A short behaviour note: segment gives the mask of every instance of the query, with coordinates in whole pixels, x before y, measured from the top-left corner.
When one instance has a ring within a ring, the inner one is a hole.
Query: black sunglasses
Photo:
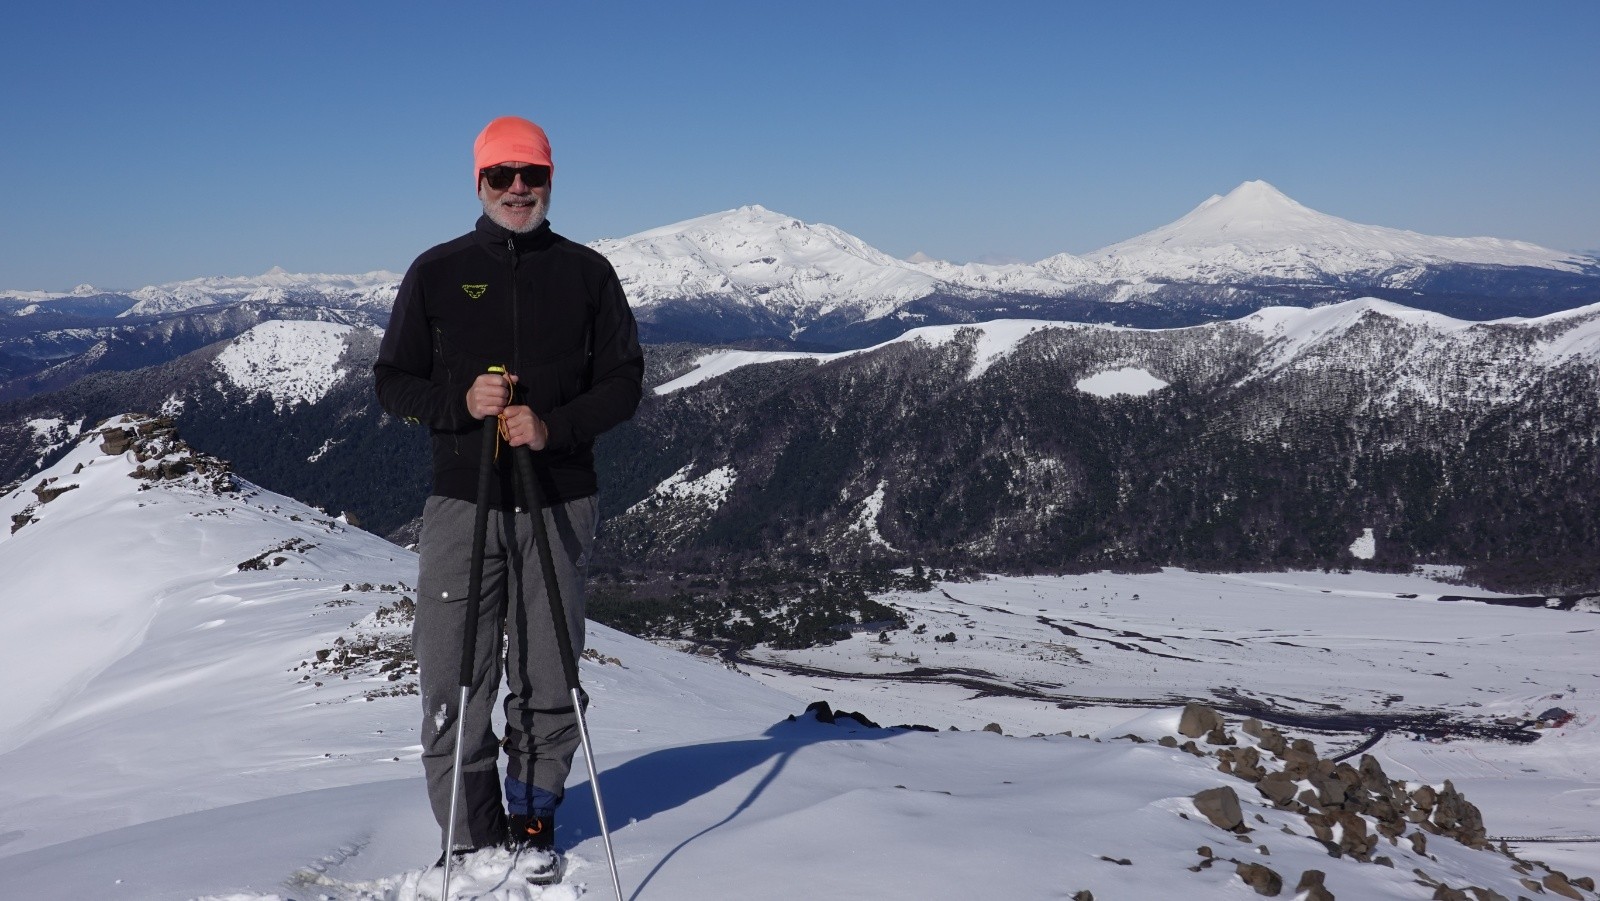
[[[551,170],[548,166],[534,165],[515,167],[503,165],[496,165],[480,170],[480,177],[487,181],[490,188],[497,191],[504,191],[511,188],[516,177],[520,174],[525,186],[529,188],[542,188],[548,183]]]

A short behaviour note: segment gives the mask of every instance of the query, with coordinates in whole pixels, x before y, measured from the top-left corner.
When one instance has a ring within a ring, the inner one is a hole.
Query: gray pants
[[[505,828],[497,761],[499,742],[490,720],[504,668],[508,691],[506,700],[508,776],[561,797],[580,736],[558,648],[529,514],[490,510],[472,680],[466,703],[461,792],[455,831],[457,847],[480,847],[500,841]],[[473,503],[434,495],[426,501],[420,542],[419,583],[413,637],[423,703],[421,741],[429,798],[442,833],[448,828],[475,509]],[[585,576],[598,522],[598,500],[591,496],[543,510],[574,655],[582,655],[585,635]]]

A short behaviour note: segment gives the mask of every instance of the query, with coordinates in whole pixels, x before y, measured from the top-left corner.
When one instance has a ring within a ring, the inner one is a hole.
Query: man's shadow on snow
[[[826,741],[851,740],[878,740],[900,734],[904,729],[880,728],[858,713],[833,712],[825,702],[815,702],[799,717],[793,716],[768,728],[760,738],[669,748],[643,755],[600,774],[609,827],[614,830],[633,821],[642,821],[708,794],[770,760],[775,761],[755,786],[724,818],[688,837],[662,857],[630,895],[634,899],[680,850],[743,814],[776,781],[795,752],[803,746]],[[575,830],[568,840],[589,837],[600,832],[590,787],[586,785],[569,787],[562,810],[563,829]]]

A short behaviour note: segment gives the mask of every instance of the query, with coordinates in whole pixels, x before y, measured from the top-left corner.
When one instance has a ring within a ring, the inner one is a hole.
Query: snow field
[[[1216,772],[1216,760],[1117,737],[1171,734],[1181,700],[1224,690],[1287,710],[1437,708],[1462,719],[1530,715],[1558,703],[1577,716],[1529,746],[1470,739],[1428,744],[1391,732],[1376,749],[1391,777],[1436,784],[1449,777],[1483,810],[1492,834],[1581,837],[1597,830],[1594,637],[1587,613],[1438,601],[1456,589],[1420,576],[1320,573],[1213,575],[1173,572],[957,582],[883,598],[929,626],[920,642],[904,631],[781,656],[747,676],[592,625],[583,675],[607,806],[628,896],[666,901],[736,898],[1060,898],[1086,888],[1100,898],[1251,898],[1234,870],[1238,861],[1268,864],[1291,886],[1304,869],[1322,869],[1338,898],[1425,898],[1412,873],[1518,894],[1506,858],[1434,837],[1424,857],[1404,843],[1379,846],[1395,868],[1329,857],[1298,816],[1266,807],[1244,781]],[[377,632],[414,582],[414,556],[291,500],[252,487],[218,495],[197,482],[131,480],[132,455],[106,456],[94,436],[40,478],[80,485],[43,504],[28,486],[0,500],[0,515],[33,507],[36,520],[0,540],[0,569],[44,581],[28,584],[53,602],[1,604],[0,701],[29,724],[0,755],[0,898],[432,899],[425,870],[439,847],[416,759],[417,698],[380,695],[397,684],[370,667],[336,672],[313,664],[319,651]],[[580,765],[569,788],[557,840],[572,850],[571,884],[546,890],[516,884],[492,857],[464,868],[461,880],[483,899],[560,901],[608,892],[596,816]],[[862,671],[897,676],[914,654],[924,667],[1032,689],[1031,697],[989,697],[963,683],[852,679]],[[1236,788],[1251,830],[1242,841],[1199,816],[1190,798],[1220,784]],[[819,697],[880,721],[963,727],[934,733],[785,719]],[[1592,843],[1518,845],[1524,856],[1557,858],[1573,875],[1595,872]],[[89,667],[68,672],[55,660],[89,622],[105,628]],[[1316,735],[1324,755],[1359,735]],[[828,677],[775,669],[784,662],[834,670]],[[978,732],[990,720],[1038,738]],[[1203,845],[1219,860],[1201,870]]]

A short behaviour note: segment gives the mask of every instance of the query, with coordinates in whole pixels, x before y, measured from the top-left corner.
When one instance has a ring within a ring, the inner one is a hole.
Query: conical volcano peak
[[[1247,180],[1236,187],[1220,199],[1225,203],[1242,205],[1277,205],[1298,208],[1305,208],[1271,184],[1263,180]]]
[[[1261,180],[1245,181],[1225,195],[1211,197],[1168,228],[1184,227],[1185,231],[1221,234],[1233,232],[1256,233],[1288,227],[1338,223],[1342,221],[1311,209],[1297,202],[1269,183]]]

